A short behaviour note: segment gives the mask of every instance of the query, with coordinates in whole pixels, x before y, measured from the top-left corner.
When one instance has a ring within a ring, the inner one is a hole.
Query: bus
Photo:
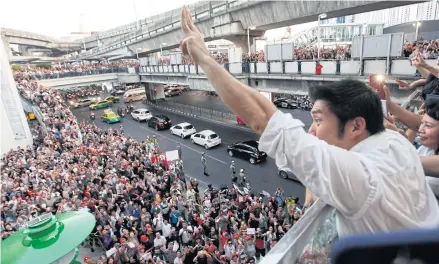
[[[124,101],[125,103],[130,102],[142,100],[146,98],[146,93],[145,88],[138,88],[136,89],[132,89],[125,92],[124,97]]]

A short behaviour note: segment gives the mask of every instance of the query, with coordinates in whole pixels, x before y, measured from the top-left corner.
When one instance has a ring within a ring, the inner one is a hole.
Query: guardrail
[[[79,72],[73,71],[75,72],[67,72],[55,73],[55,72],[43,74],[39,73],[35,73],[29,74],[29,76],[32,80],[49,79],[55,79],[62,78],[75,77],[91,75],[107,74],[112,73],[126,73],[137,74],[138,72],[138,68],[131,67],[121,68],[123,67],[119,68],[102,69],[88,70]]]
[[[405,58],[393,58],[388,63],[386,59],[362,60],[324,60],[316,61],[312,60],[292,61],[249,62],[231,63],[222,65],[232,74],[236,75],[245,74],[257,74],[268,75],[272,74],[301,75],[333,75],[356,76],[367,76],[370,74],[381,74],[386,75],[387,72],[393,76],[415,77],[419,76],[415,67],[411,66],[409,59]],[[203,75],[204,73],[199,65],[186,65],[178,64],[165,66],[155,65],[144,65],[140,64],[139,73],[144,73],[148,74],[155,73],[177,73],[191,75]],[[437,60],[426,60],[426,63],[436,67]],[[317,65],[322,65],[321,69],[318,69]]]
[[[153,107],[173,112],[175,112],[195,117],[208,118],[206,119],[214,120],[222,122],[231,123],[237,124],[237,119],[235,114],[222,112],[209,109],[202,108],[194,106],[180,104],[166,101],[154,102],[150,101],[146,101],[146,104]]]

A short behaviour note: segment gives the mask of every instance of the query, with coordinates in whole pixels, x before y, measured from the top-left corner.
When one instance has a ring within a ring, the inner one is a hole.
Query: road
[[[247,178],[250,182],[253,192],[258,193],[263,190],[272,193],[279,187],[285,190],[286,195],[297,196],[304,202],[304,187],[300,183],[290,180],[280,178],[277,174],[277,168],[273,159],[269,158],[265,163],[253,165],[246,161],[229,157],[226,151],[227,145],[240,141],[253,139],[258,140],[259,136],[255,133],[225,125],[206,121],[161,110],[151,109],[152,115],[163,114],[169,117],[174,125],[183,122],[188,122],[195,126],[197,131],[208,129],[215,131],[222,139],[222,144],[212,149],[206,150],[201,146],[192,144],[190,140],[171,135],[169,130],[161,131],[157,131],[148,127],[146,123],[139,123],[135,121],[129,116],[125,116],[122,123],[126,135],[131,136],[140,141],[145,140],[146,137],[155,135],[159,141],[159,145],[162,151],[168,151],[175,150],[178,142],[182,147],[182,157],[186,175],[193,177],[205,184],[210,183],[217,187],[222,184],[226,184],[230,186],[231,178],[229,168],[232,160],[235,160],[237,170],[245,167]],[[110,128],[108,127],[120,128],[118,123],[109,125],[100,121],[99,116],[101,116],[104,110],[95,110],[96,118],[95,123],[101,128]],[[89,120],[89,109],[87,107],[73,110],[79,121],[85,120]],[[207,168],[211,176],[207,177],[203,175],[203,167],[201,163],[201,153],[206,152]],[[133,104],[135,108],[145,107],[143,103],[138,102]],[[124,103],[114,104],[113,109],[115,109],[119,106],[124,107]]]
[[[181,104],[188,105],[196,106],[202,108],[209,109],[221,112],[229,113],[231,112],[223,102],[216,96],[212,96],[208,95],[201,91],[185,91],[184,93],[178,96],[170,97],[166,98],[167,101]],[[311,127],[312,119],[309,111],[306,111],[298,109],[281,109],[284,113],[289,113],[295,118],[300,119],[304,123],[306,128]]]

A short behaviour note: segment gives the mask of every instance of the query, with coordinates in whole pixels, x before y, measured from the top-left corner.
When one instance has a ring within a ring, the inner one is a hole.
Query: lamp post
[[[251,55],[250,46],[250,35],[249,37],[250,30],[254,30],[257,28],[254,26],[250,26],[247,30],[248,49],[248,53],[249,57]]]
[[[421,23],[418,19],[413,25],[415,28],[415,41],[416,41],[418,40],[419,28],[421,25]]]
[[[320,40],[321,36],[320,29],[320,23],[321,19],[325,19],[327,16],[327,14],[325,13],[321,14],[319,14],[318,19],[318,44],[317,42],[318,48],[318,60],[320,60]]]
[[[167,43],[161,43],[160,46],[160,55],[162,55],[163,50],[163,46],[167,45]]]

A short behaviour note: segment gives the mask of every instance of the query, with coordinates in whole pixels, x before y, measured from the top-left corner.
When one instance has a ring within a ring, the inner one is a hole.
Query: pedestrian
[[[182,157],[182,153],[181,144],[179,143],[177,144],[178,156],[181,161]]]
[[[205,157],[205,153],[203,152],[201,156],[201,160],[203,167],[203,172],[204,176],[209,176],[208,172],[207,171],[207,162]]]
[[[236,172],[235,163],[233,160],[230,166],[230,170],[231,174],[232,182],[236,182]]]

